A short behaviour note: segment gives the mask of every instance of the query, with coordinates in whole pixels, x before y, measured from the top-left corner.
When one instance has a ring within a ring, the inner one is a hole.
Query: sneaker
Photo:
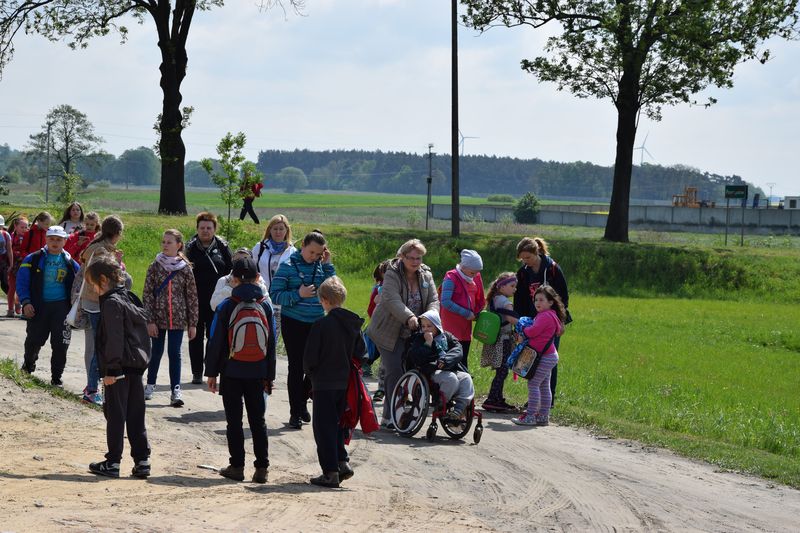
[[[150,476],[151,470],[151,464],[149,458],[144,460],[136,461],[131,473],[132,476],[141,479],[145,479]]]
[[[314,485],[331,488],[338,488],[340,481],[339,476],[339,472],[333,472],[323,473],[322,475],[310,479],[310,483]]]
[[[487,400],[483,402],[482,406],[481,406],[484,410],[492,412],[500,412],[506,410],[506,408],[502,402],[498,402],[495,400],[491,400],[487,399]]]
[[[538,426],[548,426],[549,424],[549,419],[536,417],[535,420],[535,425]]]
[[[97,391],[91,391],[86,388],[83,391],[82,400],[83,402],[100,406],[103,404],[103,399],[101,394]]]
[[[533,426],[537,425],[535,417],[530,417],[526,415],[521,415],[520,417],[516,417],[512,418],[512,422],[517,425],[529,426]]]
[[[91,463],[89,466],[89,471],[94,474],[114,478],[119,478],[120,467],[119,463],[111,463],[107,460],[101,462],[95,463]]]
[[[452,408],[446,413],[445,417],[446,419],[457,423],[462,422],[466,420],[464,413],[456,408]]]
[[[302,422],[300,417],[296,416],[291,416],[288,423],[288,426],[293,429],[302,429]]]
[[[381,423],[381,427],[389,431],[394,431],[397,429],[396,428],[394,424],[391,420],[387,419],[383,419]]]
[[[197,374],[199,375],[194,375],[191,381],[191,384],[198,385],[203,383],[202,375],[201,375]]]
[[[385,395],[385,391],[378,389],[373,395],[373,402],[380,402],[384,399]]]
[[[181,407],[185,404],[182,399],[182,394],[180,385],[176,385],[173,389],[171,396],[170,405],[173,407]]]
[[[35,370],[35,365],[29,366],[27,364],[23,364],[20,369],[22,373],[28,374],[32,374]]]
[[[6,312],[6,317],[11,318],[12,318],[16,317],[16,313],[12,309],[8,309],[7,314]]]
[[[300,415],[301,420],[305,423],[310,423],[311,421],[311,415],[307,409]]]
[[[144,399],[147,400],[151,400],[153,397],[155,385],[153,384],[146,384],[144,391]]]
[[[224,477],[236,481],[244,481],[244,467],[235,467],[229,464],[228,466],[219,470],[219,474]]]
[[[58,388],[63,388],[63,381],[59,378],[52,378],[51,381],[51,385]]]
[[[518,410],[517,406],[510,404],[504,399],[502,399],[500,403],[506,411],[515,412]]]
[[[268,468],[264,467],[256,467],[255,471],[252,478],[252,483],[258,483],[262,484],[267,482],[268,478]]]
[[[344,481],[352,478],[354,474],[354,470],[350,466],[348,461],[340,461],[338,464],[338,468],[339,482]]]

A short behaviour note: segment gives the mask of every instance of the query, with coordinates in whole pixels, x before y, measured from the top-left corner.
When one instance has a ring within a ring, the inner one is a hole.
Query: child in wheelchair
[[[438,386],[446,405],[452,401],[453,405],[446,415],[446,419],[461,421],[465,420],[466,409],[474,397],[474,386],[471,376],[464,367],[462,361],[462,346],[452,334],[443,330],[440,316],[436,310],[426,312],[420,316],[420,329],[411,336],[407,353],[407,365],[415,367],[428,376]]]

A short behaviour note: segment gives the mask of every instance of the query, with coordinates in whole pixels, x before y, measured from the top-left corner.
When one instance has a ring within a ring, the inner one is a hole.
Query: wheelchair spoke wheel
[[[398,433],[409,437],[415,435],[422,427],[427,416],[430,402],[430,396],[427,382],[415,369],[402,375],[392,393],[391,402],[391,413],[392,421]]]

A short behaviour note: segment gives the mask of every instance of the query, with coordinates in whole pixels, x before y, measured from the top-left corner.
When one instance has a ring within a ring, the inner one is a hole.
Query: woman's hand
[[[418,318],[415,316],[413,316],[408,319],[406,323],[409,329],[413,331],[417,330],[419,326]]]
[[[157,338],[159,336],[159,332],[157,327],[155,323],[148,323],[147,326],[148,335],[153,338]]]
[[[191,340],[195,338],[197,332],[197,328],[193,326],[190,326],[188,329],[188,339]]]
[[[298,294],[303,298],[307,298],[312,297],[316,295],[316,287],[313,285],[301,285],[298,290]]]
[[[207,381],[208,388],[210,392],[215,393],[217,392],[217,378],[215,377],[209,377],[208,376]]]
[[[118,379],[114,376],[104,376],[102,380],[103,384],[107,386],[113,385],[117,380]]]
[[[322,258],[322,262],[325,263],[330,263],[331,259],[331,253],[329,249],[328,249],[326,245],[323,249]]]

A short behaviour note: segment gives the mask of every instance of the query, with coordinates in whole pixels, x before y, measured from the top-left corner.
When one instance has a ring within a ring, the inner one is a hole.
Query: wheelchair
[[[475,410],[474,397],[465,410],[465,421],[454,420],[447,417],[447,412],[454,404],[454,400],[446,401],[437,384],[417,368],[412,368],[403,374],[392,392],[390,408],[391,419],[399,435],[411,438],[417,434],[425,423],[429,410],[432,410],[432,419],[426,433],[427,440],[433,443],[440,423],[445,433],[453,440],[463,439],[469,432],[476,417],[477,421],[473,434],[473,443],[478,444],[483,434],[482,413]]]

